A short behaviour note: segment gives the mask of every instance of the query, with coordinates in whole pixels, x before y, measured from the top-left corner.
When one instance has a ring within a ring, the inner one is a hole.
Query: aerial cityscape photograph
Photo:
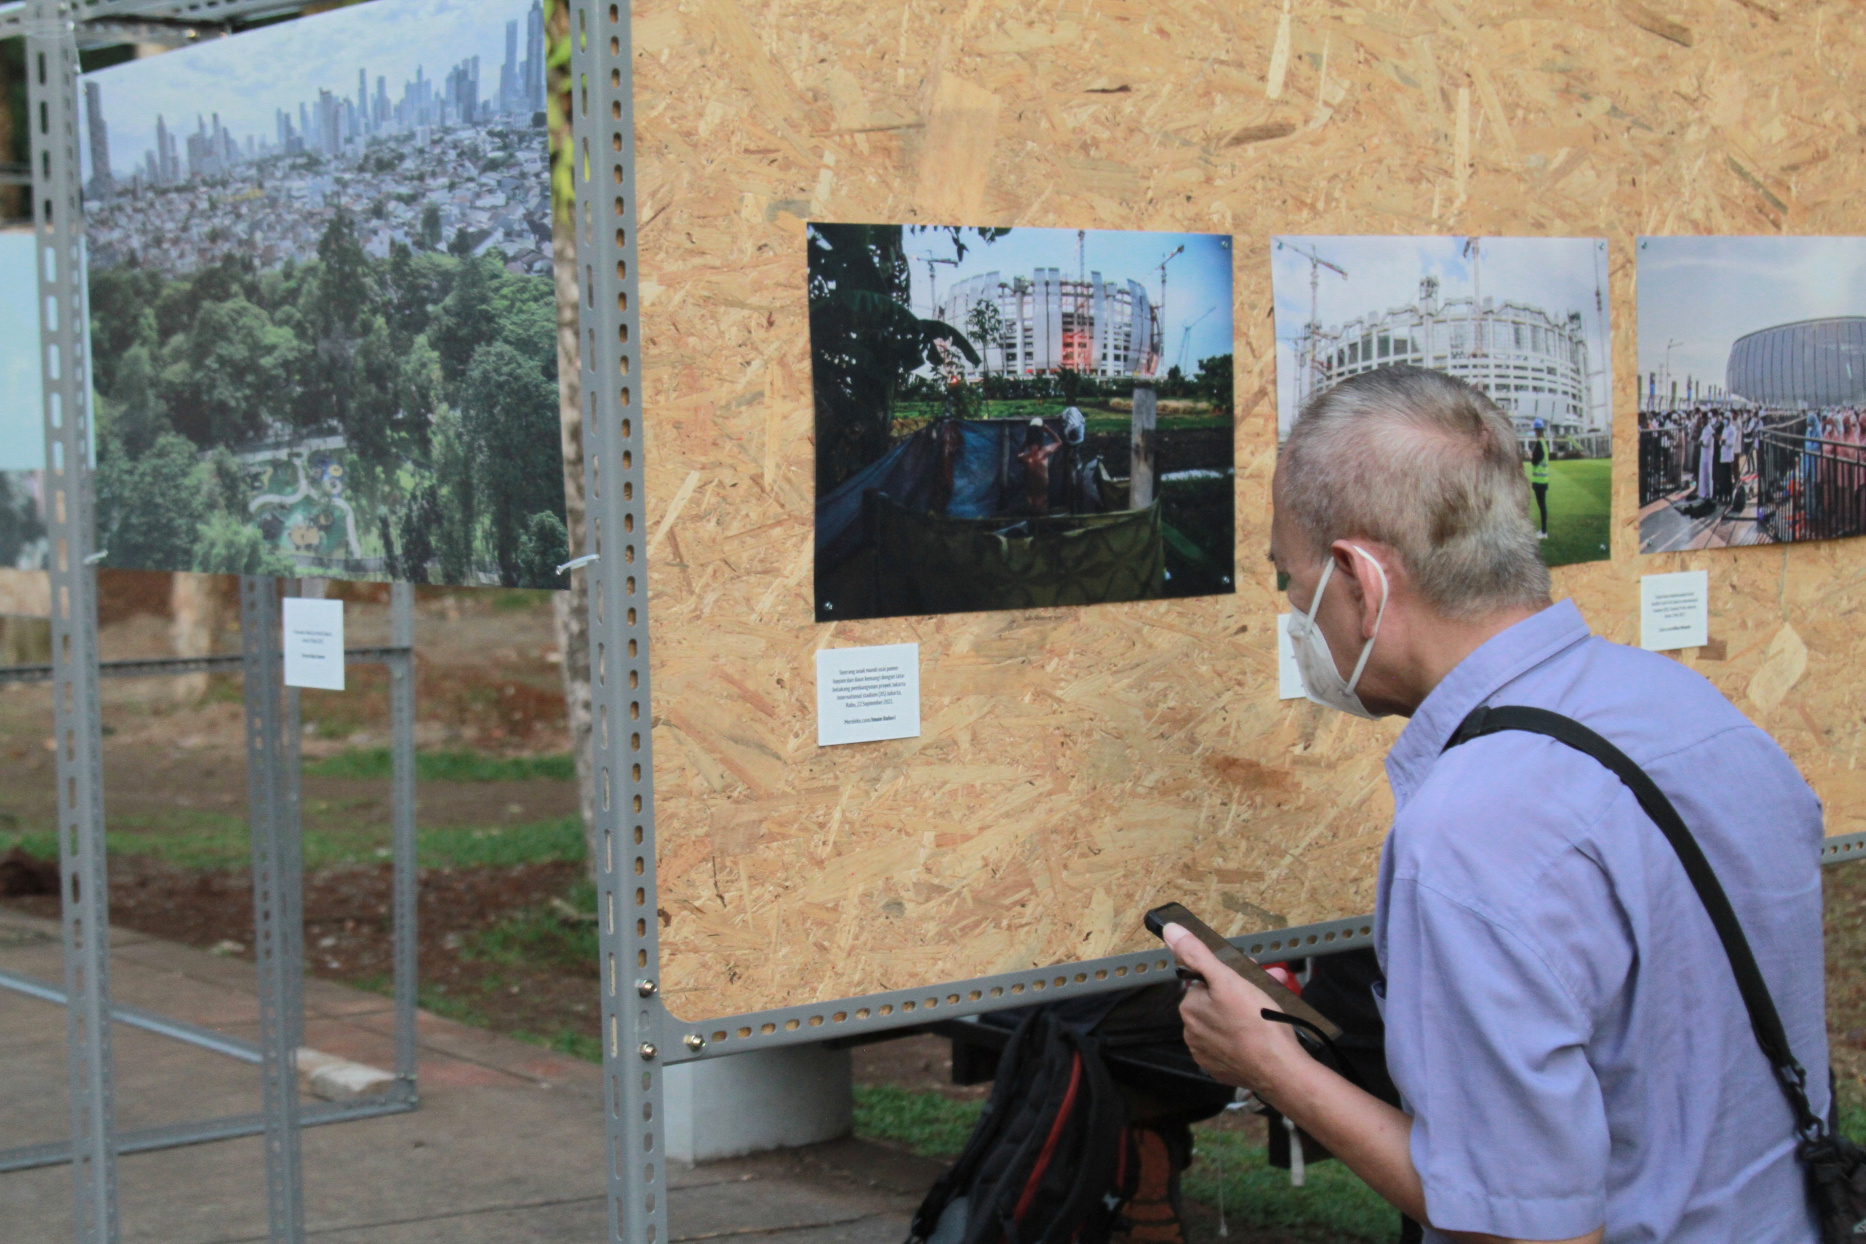
[[[568,554],[558,442],[543,11],[539,0],[467,7],[452,0],[384,0],[96,71],[82,81],[85,194],[98,412],[98,504],[106,566],[552,587]]]

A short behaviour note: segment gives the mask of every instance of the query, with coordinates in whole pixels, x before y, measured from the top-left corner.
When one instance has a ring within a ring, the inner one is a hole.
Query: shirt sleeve
[[[1483,1232],[1520,1239],[1545,1240],[1577,1237],[1603,1225],[1610,1142],[1602,1091],[1584,1050],[1590,1026],[1586,1013],[1533,946],[1492,918],[1413,880],[1395,879],[1388,899],[1386,1013],[1388,1068],[1412,1115],[1411,1156],[1422,1181],[1429,1221],[1438,1230]]]

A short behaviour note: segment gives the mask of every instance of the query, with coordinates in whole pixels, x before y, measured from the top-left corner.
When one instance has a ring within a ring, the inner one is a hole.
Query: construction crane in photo
[[[936,275],[936,265],[958,266],[959,260],[951,258],[940,258],[929,254],[920,257],[928,268],[929,318],[939,319],[940,312],[937,300]]]
[[[1186,247],[1181,243],[1167,253],[1156,266],[1160,274],[1160,298],[1154,310],[1154,329],[1150,351],[1150,358],[1146,370],[1148,374],[1156,374],[1164,349],[1164,340],[1166,301],[1167,267],[1173,259],[1184,253]]]
[[[1307,391],[1314,386],[1317,368],[1317,345],[1320,336],[1319,311],[1319,273],[1324,267],[1346,279],[1350,276],[1345,269],[1325,259],[1310,249],[1279,239],[1276,243],[1277,249],[1289,249],[1309,260],[1311,268],[1310,284],[1311,294],[1310,314],[1305,332],[1307,340],[1307,357],[1302,371],[1303,389],[1297,396],[1298,407],[1307,399]]]
[[[1216,308],[1212,306],[1184,327],[1174,366],[1178,367],[1183,373],[1185,362],[1185,357],[1192,331],[1202,320],[1210,315]]]

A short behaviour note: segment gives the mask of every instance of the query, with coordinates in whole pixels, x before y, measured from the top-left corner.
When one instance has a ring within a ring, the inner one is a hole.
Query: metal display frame
[[[572,150],[581,347],[592,692],[592,738],[609,1235],[614,1244],[658,1244],[667,1239],[664,1071],[670,1065],[789,1045],[848,1040],[1047,1000],[1124,988],[1155,979],[1173,963],[1162,949],[701,1020],[683,1020],[667,1010],[660,996],[646,571],[635,148],[629,0],[570,0]],[[52,519],[55,680],[59,696],[61,852],[65,877],[77,1196],[84,1241],[115,1239],[114,1152],[109,1143],[108,991],[99,939],[79,935],[102,924],[102,841],[97,738],[94,576],[90,570],[88,481],[81,471],[53,475],[59,506]],[[49,66],[31,82],[35,211],[42,258],[41,293],[65,313],[48,318],[48,461],[74,462],[85,433],[81,395],[83,291],[73,279],[79,236],[75,85],[77,23],[215,28],[300,7],[277,0],[32,0],[0,7],[0,37],[27,34],[30,63]],[[268,1075],[266,1127],[272,1240],[302,1239],[302,1206],[296,1198],[295,1101],[270,1060],[293,1016],[291,914],[282,908],[263,974],[269,1016],[260,1054]],[[1232,939],[1253,957],[1312,958],[1371,945],[1374,920],[1359,915]],[[255,870],[256,899],[295,876],[296,795],[275,784],[254,805],[256,863],[263,852],[267,881]],[[291,763],[296,737],[293,695],[259,712],[248,744],[258,772]],[[1866,833],[1824,843],[1823,864],[1866,855]],[[277,599],[243,584],[243,614],[270,620]],[[249,685],[277,689],[265,655],[248,652]],[[397,1005],[413,1005],[412,970],[403,978],[397,941]],[[405,949],[412,962],[412,834]],[[404,894],[397,888],[396,927],[401,936]],[[302,1109],[298,1123],[316,1122],[314,1109]],[[61,423],[61,394],[74,416]]]
[[[256,939],[262,990],[287,991],[283,1015],[295,1018],[296,1027],[267,1032],[268,1005],[262,995],[262,1037],[257,1043],[104,998],[112,1020],[262,1067],[262,1096],[297,1080],[289,1055],[302,1041],[303,922],[297,908],[303,880],[297,857],[298,770],[295,741],[300,733],[295,690],[280,687],[278,627],[244,616],[249,597],[278,596],[278,581],[263,577],[242,580],[242,654],[104,662],[97,668],[100,677],[141,677],[238,670],[246,672],[249,749],[255,739],[292,740],[289,766],[267,782],[264,769],[248,761],[255,857],[284,865],[274,885],[259,893],[260,868],[255,869],[255,929],[291,930],[278,947],[285,953],[267,958]],[[416,1006],[416,866],[413,623],[412,585],[394,584],[391,591],[391,646],[345,649],[346,665],[380,664],[389,669],[391,724],[391,881],[393,1082],[382,1092],[340,1102],[293,1103],[301,1127],[410,1111],[418,1106]],[[113,1132],[115,1153],[122,1155],[268,1132],[269,1110]],[[73,1161],[70,1141],[0,1148],[0,1173]],[[0,987],[58,1005],[69,1005],[67,992],[31,977],[0,970]],[[0,666],[0,684],[54,681],[53,665]],[[269,667],[271,695],[259,694]],[[280,1080],[275,1068],[285,1067],[290,1080]]]
[[[572,151],[579,289],[589,590],[598,863],[610,1236],[614,1244],[653,1244],[668,1238],[663,1171],[663,1068],[679,1063],[795,1044],[842,1040],[1053,999],[1130,987],[1172,967],[1171,956],[1157,950],[702,1020],[683,1020],[667,1010],[660,997],[646,571],[643,549],[645,482],[638,385],[640,332],[630,10],[629,0],[571,0]],[[1373,917],[1360,915],[1231,939],[1253,957],[1309,958],[1372,945]],[[1866,854],[1866,833],[1824,843],[1823,864]]]
[[[669,1013],[660,997],[646,576],[642,410],[637,393],[639,326],[631,34],[628,0],[572,0],[572,135],[580,320],[593,710],[592,757],[595,803],[610,1235],[615,1244],[653,1244],[667,1238],[663,1070],[673,1064],[795,1044],[842,1040],[1066,996],[1131,987],[1172,966],[1163,949],[696,1021]],[[1287,957],[1347,950],[1371,944],[1372,920],[1361,916],[1266,933],[1239,942],[1251,954]]]
[[[393,1082],[384,1093],[342,1103],[300,1104],[295,1053],[303,1035],[303,950],[297,693],[283,686],[278,579],[243,576],[241,656],[99,663],[90,418],[77,101],[79,21],[131,17],[128,29],[189,27],[210,10],[216,23],[265,15],[287,8],[275,2],[165,5],[127,0],[89,4],[34,0],[0,9],[0,37],[25,36],[32,209],[41,328],[52,663],[0,671],[0,682],[51,681],[53,688],[64,975],[63,990],[8,973],[0,985],[66,1007],[72,1139],[0,1152],[0,1171],[71,1162],[75,1235],[84,1244],[113,1244],[120,1237],[116,1168],[118,1155],[264,1132],[269,1239],[292,1243],[304,1239],[300,1127],[411,1110],[416,1106],[416,868],[414,739],[413,588],[407,583],[391,587],[392,646],[346,652],[346,662],[373,661],[389,666],[392,727]],[[103,677],[176,674],[228,668],[237,663],[244,672],[261,1036],[256,1045],[110,1001],[100,682]],[[260,1065],[264,1111],[116,1133],[112,1026],[124,1022]],[[115,24],[87,41],[118,41],[122,30]]]
[[[249,745],[268,738],[289,749],[285,765],[264,781],[268,768],[249,759],[254,832],[256,929],[275,931],[277,954],[260,954],[262,1037],[257,1043],[146,1010],[101,999],[115,1021],[261,1067],[266,1110],[109,1133],[117,1156],[251,1135],[268,1134],[268,1154],[283,1165],[268,1200],[284,1206],[285,1222],[294,1222],[299,1183],[289,1156],[296,1144],[282,1132],[284,1111],[296,1112],[299,1128],[403,1112],[417,1108],[417,848],[415,804],[413,585],[391,584],[391,645],[345,649],[346,665],[385,665],[390,675],[391,771],[392,1082],[384,1091],[339,1102],[298,1102],[292,1052],[302,1043],[302,872],[298,852],[298,738],[301,733],[294,689],[282,688],[277,613],[280,581],[262,577],[242,579],[242,654],[103,662],[96,669],[99,677],[141,677],[241,670],[246,677]],[[74,1145],[65,1140],[0,1149],[0,1173],[73,1162]],[[31,977],[0,970],[0,988],[68,1007],[67,992]],[[0,685],[56,681],[55,665],[0,666]],[[272,621],[246,615],[270,595]],[[276,881],[261,889],[268,865]]]

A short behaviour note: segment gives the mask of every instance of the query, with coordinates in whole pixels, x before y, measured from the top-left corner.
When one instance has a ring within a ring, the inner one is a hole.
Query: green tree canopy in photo
[[[540,374],[537,365],[502,340],[475,351],[463,388],[464,426],[475,447],[475,467],[481,500],[492,527],[494,552],[502,585],[516,586],[523,582],[520,545],[533,514],[562,514],[563,494],[556,386]]]
[[[417,581],[563,586],[553,569],[567,558],[557,391],[554,289],[551,280],[519,272],[497,248],[462,257],[393,242],[380,260],[362,250],[355,219],[340,210],[321,230],[315,257],[260,272],[248,258],[226,257],[194,273],[170,276],[129,262],[92,269],[93,340],[108,344],[108,360],[95,370],[99,427],[99,514],[109,530],[107,564],[242,573],[303,573],[286,536],[316,522],[320,557],[377,559],[378,571]],[[276,499],[254,511],[251,503],[264,494]]]
[[[266,540],[261,530],[243,518],[219,509],[199,528],[193,555],[193,568],[196,572],[221,574],[293,576],[299,573],[296,564],[278,548]]]
[[[120,565],[157,567],[191,567],[200,524],[205,514],[209,493],[194,446],[183,436],[170,432],[159,435],[147,453],[131,459],[112,435],[101,442],[95,482],[99,548]]]
[[[273,324],[266,312],[236,293],[226,301],[204,303],[189,331],[170,339],[162,351],[161,394],[172,425],[197,445],[234,444],[257,438],[270,423],[286,417],[290,377],[299,365],[299,346],[294,334]]]
[[[1228,352],[1222,355],[1211,356],[1199,361],[1198,367],[1197,390],[1210,401],[1215,409],[1227,415],[1234,413],[1234,380],[1233,355]]]
[[[908,225],[811,225],[808,231],[808,291],[816,424],[817,490],[822,497],[857,470],[884,455],[889,447],[895,403],[909,374],[923,366],[940,366],[942,345],[949,345],[976,366],[980,355],[962,331],[938,320],[921,318],[911,309],[909,260],[903,242]],[[912,227],[916,230],[944,233],[961,257],[968,246],[963,235],[971,232],[988,244],[1008,230]]]

